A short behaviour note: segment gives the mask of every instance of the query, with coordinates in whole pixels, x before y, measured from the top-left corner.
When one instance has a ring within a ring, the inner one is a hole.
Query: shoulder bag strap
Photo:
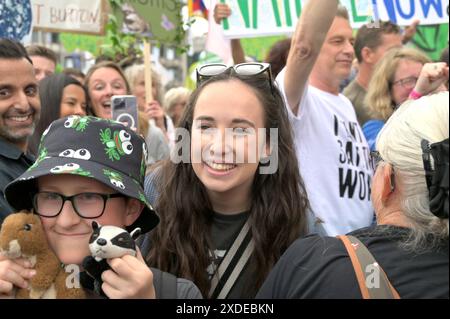
[[[349,255],[356,275],[363,299],[401,299],[398,293],[392,285],[386,275],[384,271],[364,244],[360,240],[353,236],[347,236],[337,236],[343,243]],[[374,278],[379,281],[372,284],[368,284],[374,271],[366,272],[367,266],[372,266],[374,270],[378,268],[379,278]]]
[[[211,287],[208,296],[210,299],[214,296],[218,286],[229,267],[239,249],[242,245],[245,239],[248,235],[250,230],[249,221],[247,220],[243,227],[225,256],[211,280]],[[234,285],[242,270],[245,266],[254,250],[254,244],[252,238],[247,245],[237,264],[235,266],[229,277],[227,279],[225,284],[217,295],[220,300],[226,298],[229,292]]]
[[[252,239],[251,239],[242,255],[241,256],[238,262],[233,271],[229,277],[227,281],[221,290],[217,298],[220,299],[224,299],[226,298],[233,287],[237,279],[250,258],[251,254],[253,253],[254,247],[254,243]]]

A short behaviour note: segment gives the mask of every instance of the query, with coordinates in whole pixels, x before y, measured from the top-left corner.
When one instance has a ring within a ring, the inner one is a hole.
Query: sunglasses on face
[[[268,79],[272,90],[273,90],[272,81],[273,81],[271,69],[270,64],[266,63],[250,62],[247,63],[243,63],[232,66],[228,66],[224,64],[215,63],[211,64],[207,64],[200,67],[196,69],[197,81],[197,88],[202,83],[215,76],[220,75],[231,70],[235,73],[239,75],[246,76],[255,76],[268,72]]]

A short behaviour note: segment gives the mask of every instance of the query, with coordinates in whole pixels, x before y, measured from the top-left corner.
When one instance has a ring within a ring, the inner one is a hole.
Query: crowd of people
[[[405,32],[391,22],[381,22],[378,28],[362,26],[354,37],[347,10],[336,0],[317,0],[306,5],[291,39],[283,40],[273,46],[264,62],[247,61],[239,39],[232,41],[234,65],[206,64],[197,69],[197,88],[192,92],[182,87],[164,91],[164,84],[155,69],[151,73],[152,93],[146,92],[143,61],[123,67],[112,61],[99,61],[85,74],[71,68],[56,74],[57,56],[49,49],[35,45],[25,48],[14,40],[0,39],[0,224],[9,215],[24,209],[39,215],[50,246],[63,265],[81,265],[87,254],[92,220],[130,230],[140,227],[143,233],[137,240],[138,254],[109,260],[110,270],[104,271],[102,289],[108,298],[161,298],[175,281],[177,290],[171,297],[181,299],[212,298],[449,298],[448,216],[448,140],[449,136],[448,51],[441,61],[432,61],[422,52],[405,46],[414,34],[417,21]],[[12,259],[0,253],[0,297],[14,298],[16,288],[26,288],[35,271],[27,259]],[[112,120],[111,98],[116,95],[135,95],[140,126],[135,130]],[[219,3],[213,12],[217,23],[231,14],[229,6]],[[375,266],[376,280],[364,270],[366,266]],[[90,285],[85,285],[89,297],[97,298]]]

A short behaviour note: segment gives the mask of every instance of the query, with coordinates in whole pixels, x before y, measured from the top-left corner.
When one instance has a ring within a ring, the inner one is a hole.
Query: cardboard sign
[[[106,10],[106,0],[31,0],[33,15],[34,29],[39,30],[53,32],[65,32],[91,34],[96,34],[100,35],[104,34],[104,26],[107,17]]]

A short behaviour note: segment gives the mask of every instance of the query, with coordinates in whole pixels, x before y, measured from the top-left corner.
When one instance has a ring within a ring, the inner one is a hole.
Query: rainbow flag
[[[201,14],[204,18],[208,18],[208,11],[204,3],[204,0],[188,0],[189,16],[191,16]]]

